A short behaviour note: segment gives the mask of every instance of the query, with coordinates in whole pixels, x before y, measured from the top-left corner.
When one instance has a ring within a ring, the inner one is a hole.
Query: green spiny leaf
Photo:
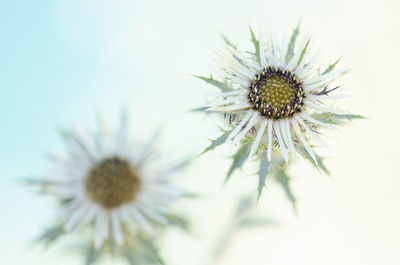
[[[331,176],[330,172],[327,168],[324,163],[324,159],[321,157],[317,156],[317,159],[319,166],[323,172],[324,172],[329,176]]]
[[[315,118],[325,123],[334,124],[343,124],[346,120],[350,122],[351,121],[355,119],[366,119],[366,117],[360,115],[348,114],[343,114],[345,115],[340,114],[336,114],[327,112],[322,112],[324,113],[316,113],[312,115]]]
[[[193,161],[193,157],[188,155],[188,156],[177,164],[172,166],[169,170],[170,171],[178,171],[186,167]]]
[[[340,60],[342,58],[339,58],[335,63],[331,64],[323,71],[321,75],[323,75],[328,73],[332,71]]]
[[[177,215],[168,215],[167,218],[170,224],[174,225],[180,228],[189,233],[190,231],[190,225],[189,221],[185,218],[181,216]]]
[[[195,75],[194,77],[195,77],[204,81],[218,88],[223,92],[228,92],[233,90],[227,85],[227,84],[214,79],[211,74],[210,77],[200,76]]]
[[[35,178],[26,178],[21,180],[23,184],[30,185],[36,185],[44,187],[49,185],[53,183],[52,182],[48,180],[46,180]]]
[[[254,207],[253,196],[246,196],[241,198],[240,198],[237,204],[237,205],[234,216],[238,218],[241,216],[243,216],[245,212],[249,211],[250,209]]]
[[[278,170],[276,176],[276,178],[279,184],[281,185],[285,192],[287,197],[292,204],[293,207],[296,213],[296,199],[291,189],[290,184],[290,178],[286,173],[284,170]]]
[[[85,265],[90,265],[94,264],[99,260],[101,252],[94,247],[95,246],[90,246],[87,250],[86,252]]]
[[[199,156],[211,150],[212,150],[221,145],[225,142],[229,135],[230,135],[231,131],[225,131],[221,136],[214,140],[211,140],[211,143]]]
[[[366,117],[360,115],[348,114],[344,115],[338,114],[331,114],[333,118],[338,119],[345,119],[351,121],[349,120],[358,119],[366,119]]]
[[[81,137],[74,132],[70,130],[64,129],[59,129],[59,132],[61,136],[66,142],[67,143],[77,147],[87,154],[89,157],[93,157],[92,156],[88,147]]]
[[[126,254],[125,252],[125,257],[129,264],[130,265],[135,265],[140,264],[140,263],[136,256],[128,252]]]
[[[316,113],[312,114],[312,117],[322,122],[330,124],[338,124],[339,122],[334,120],[333,115],[332,113],[325,112],[323,113]]]
[[[229,180],[232,175],[237,169],[241,168],[245,161],[247,160],[248,156],[249,149],[249,145],[243,145],[233,157],[233,161],[231,166],[229,170],[225,179],[225,183]]]
[[[149,242],[142,240],[141,242],[142,248],[143,246],[142,250],[141,254],[142,254],[141,258],[143,259],[145,265],[146,264],[154,264],[165,265],[165,263],[161,256],[160,255],[157,248],[150,242]]]
[[[209,108],[207,107],[200,107],[192,109],[191,108],[190,112],[203,112],[210,113],[205,111]]]
[[[325,165],[324,162],[324,158],[321,157],[316,154],[315,153],[316,157],[317,163],[312,158],[304,147],[302,147],[298,148],[298,150],[301,155],[312,163],[312,164],[317,170],[321,172],[321,170],[329,176],[331,176],[329,171]]]
[[[258,184],[258,193],[257,200],[258,202],[260,198],[264,187],[265,185],[266,179],[269,172],[270,163],[269,162],[266,155],[264,155],[261,160],[260,164],[260,168],[258,174],[259,179]]]
[[[297,64],[297,66],[299,66],[303,59],[308,48],[310,41],[310,39],[309,39],[306,44],[302,51],[298,61]]]
[[[254,54],[256,58],[258,63],[260,64],[260,51],[259,40],[256,39],[258,38],[256,38],[254,33],[250,25],[249,24],[249,28],[251,36],[251,42],[253,43],[254,49]]]
[[[242,226],[249,227],[256,227],[265,226],[276,225],[277,223],[276,221],[270,218],[262,217],[248,217],[244,219],[240,222],[241,227]]]
[[[65,231],[63,227],[63,225],[59,224],[61,225],[57,225],[48,229],[38,238],[34,241],[38,242],[43,243],[44,246],[47,247],[51,245],[53,243],[61,236],[65,233]]]
[[[319,171],[320,171],[320,167],[319,166],[310,155],[307,150],[303,147],[299,147],[297,150],[300,154],[301,155],[306,159],[310,161],[315,168]],[[316,154],[317,158],[319,157]],[[318,159],[317,160],[318,162]]]
[[[287,52],[286,57],[285,56],[286,63],[288,63],[294,55],[294,50],[297,38],[299,34],[300,30],[300,23],[301,25],[300,21],[298,25],[296,28],[293,32],[292,36],[291,36]]]
[[[226,45],[231,47],[235,50],[237,50],[236,44],[235,46],[226,36],[222,34],[222,37]]]

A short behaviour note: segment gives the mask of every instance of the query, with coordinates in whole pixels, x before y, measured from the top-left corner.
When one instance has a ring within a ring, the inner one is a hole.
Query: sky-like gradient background
[[[352,89],[353,98],[347,103],[348,110],[368,116],[369,120],[359,121],[331,136],[328,166],[334,176],[333,180],[319,174],[300,162],[292,173],[295,177],[293,188],[299,200],[299,214],[295,216],[279,187],[269,185],[258,208],[280,221],[280,225],[264,229],[243,230],[231,239],[230,246],[219,261],[219,265],[359,264],[400,264],[400,203],[399,108],[400,90],[397,71],[400,58],[400,2],[393,0],[350,0],[320,1],[314,0],[248,1],[188,1],[184,0],[150,1],[63,0],[53,1],[1,0],[0,5],[0,169],[0,264],[11,265],[80,264],[76,258],[53,250],[45,253],[40,249],[30,250],[28,242],[52,221],[54,206],[48,199],[38,197],[18,182],[21,177],[40,174],[46,171],[45,152],[63,150],[56,128],[83,124],[90,126],[96,113],[101,111],[111,122],[116,119],[121,105],[129,106],[136,136],[144,137],[160,124],[166,124],[163,147],[174,155],[199,152],[207,143],[206,137],[215,136],[214,122],[186,112],[203,102],[203,92],[212,90],[202,82],[193,78],[191,74],[207,74],[215,51],[223,47],[219,34],[223,32],[237,43],[246,45],[249,22],[257,29],[292,30],[301,18],[304,31],[313,35],[318,45],[325,48],[323,54],[329,61],[343,55],[341,66],[352,70],[343,80],[345,86]],[[210,195],[210,201],[194,202],[191,212],[200,241],[189,240],[180,235],[166,247],[166,255],[173,265],[201,265],[213,238],[223,225],[223,218],[214,218],[221,210],[230,208],[232,195],[242,186],[251,191],[255,180],[249,176],[252,168],[235,175],[232,183],[222,189],[221,184],[228,166],[227,149],[199,158],[188,171],[184,181],[193,189],[197,187]]]

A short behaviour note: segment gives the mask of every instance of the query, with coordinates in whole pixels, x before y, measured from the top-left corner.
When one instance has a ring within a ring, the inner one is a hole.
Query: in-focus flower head
[[[316,62],[320,54],[310,50],[311,38],[300,36],[299,25],[293,32],[280,39],[261,34],[258,40],[250,27],[251,39],[254,47],[253,51],[240,51],[229,41],[225,38],[228,52],[221,56],[221,62],[216,68],[214,74],[218,78],[197,76],[201,79],[219,88],[220,92],[210,95],[210,102],[201,110],[223,114],[228,122],[228,127],[223,129],[223,135],[214,141],[206,151],[214,148],[229,141],[239,146],[239,151],[234,157],[234,162],[228,176],[237,168],[241,166],[248,157],[262,160],[264,164],[269,164],[274,161],[274,155],[278,161],[281,156],[287,163],[299,153],[310,160],[317,167],[324,168],[313,147],[318,145],[326,146],[319,133],[322,128],[334,130],[341,121],[359,117],[347,113],[333,106],[339,98],[346,97],[340,91],[340,86],[333,87],[331,83],[344,74],[345,70],[336,70],[338,60],[322,71]],[[267,173],[272,168],[262,164],[260,167],[262,184]]]
[[[186,225],[184,219],[172,213],[177,201],[184,195],[182,190],[172,184],[178,170],[186,163],[181,163],[174,165],[169,164],[155,149],[157,133],[145,144],[130,141],[130,136],[127,118],[124,112],[118,129],[110,133],[105,128],[104,123],[99,122],[99,129],[91,135],[83,131],[62,131],[68,152],[66,156],[51,156],[51,160],[54,170],[48,178],[41,180],[31,180],[32,184],[39,185],[43,193],[55,196],[60,202],[60,222],[50,229],[40,238],[44,243],[49,244],[62,235],[73,234],[80,236],[80,245],[85,245],[91,250],[87,254],[89,259],[95,253],[97,257],[106,249],[116,249],[128,260],[147,264],[146,260],[151,261],[155,264],[162,264],[161,260],[153,243],[159,232],[170,225]]]

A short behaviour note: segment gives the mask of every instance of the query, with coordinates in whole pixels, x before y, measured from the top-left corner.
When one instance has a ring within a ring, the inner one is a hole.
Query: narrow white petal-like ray
[[[314,118],[307,114],[307,113],[304,112],[300,114],[301,117],[310,122],[320,126],[323,127],[333,129],[337,130],[335,129],[338,129],[334,126],[330,124],[325,123]]]
[[[311,52],[308,54],[312,53],[312,57],[307,61],[309,62],[304,64],[305,67],[302,69],[313,68],[311,67],[315,66],[315,62],[317,61],[317,58],[319,58],[323,50],[323,48],[322,47],[317,50],[313,52]]]
[[[122,223],[127,226],[129,230],[134,236],[137,232],[137,225],[135,221],[131,218],[126,207],[130,207],[128,206],[124,206],[119,209],[120,213],[120,215]]]
[[[67,215],[70,216],[77,208],[81,206],[82,202],[81,200],[74,197],[72,200],[64,204],[62,208],[61,209],[62,213]]]
[[[308,133],[322,146],[326,148],[328,148],[327,144],[314,132],[310,129],[308,125],[298,116],[295,116],[295,118],[297,121],[307,132]]]
[[[317,95],[309,94],[306,96],[308,100],[317,101],[324,100],[322,101],[329,100],[334,100],[348,98],[354,97],[353,96],[345,94],[341,94],[327,95]]]
[[[279,59],[277,55],[277,50],[276,31],[274,31],[270,33],[270,42],[272,54],[274,58],[275,63],[277,63],[278,58]]]
[[[326,83],[322,82],[317,82],[319,83],[315,83],[310,85],[305,85],[304,89],[307,91],[313,91],[315,89],[326,85]]]
[[[319,77],[304,80],[304,85],[309,86],[313,84],[326,84],[339,77],[345,73],[347,71],[343,70],[336,70],[338,71],[333,71],[323,75],[317,76]]]
[[[276,37],[275,35],[274,39],[276,40],[275,43],[275,55],[277,59],[277,61],[276,63],[278,67],[282,68],[286,66],[285,61],[286,60],[282,59],[283,55],[283,49],[286,47],[283,45],[284,41],[283,37],[284,38],[283,34],[280,34],[283,32],[277,31],[279,32],[275,32]]]
[[[87,225],[92,222],[95,217],[98,213],[98,211],[97,206],[91,204],[87,212],[84,216],[80,224],[80,226],[84,226]]]
[[[268,54],[267,59],[266,57],[269,66],[275,66],[275,63],[273,51],[272,47],[269,47],[269,51],[266,53]]]
[[[79,164],[77,165],[75,161],[68,159],[62,156],[63,155],[56,154],[50,153],[52,154],[47,155],[47,157],[50,161],[52,163],[56,165],[56,166],[66,170],[69,172],[70,171],[77,172],[81,172],[81,168],[84,166]],[[59,180],[55,181],[55,180],[52,182],[59,182],[64,183],[64,181],[63,180]],[[78,166],[78,170],[74,170],[76,169],[76,166]]]
[[[272,157],[272,153],[273,139],[272,130],[273,132],[273,122],[272,120],[268,120],[268,142],[267,151],[268,161],[271,161]]]
[[[261,140],[265,130],[268,124],[268,120],[264,118],[262,121],[260,126],[258,130],[256,138],[253,144],[252,145],[249,155],[249,157],[253,156],[256,152],[257,151]]]
[[[279,145],[284,157],[286,162],[288,163],[288,153],[283,141],[280,131],[280,127],[278,122],[273,122],[273,126],[275,134],[277,137]]]
[[[280,130],[284,143],[287,147],[289,147],[289,143],[286,131],[286,124],[284,120],[285,119],[281,119],[278,121],[279,123],[278,127],[279,125]]]
[[[227,92],[211,93],[205,95],[208,97],[222,97],[231,96],[235,95],[248,94],[248,90],[242,89],[238,89],[238,90]]]
[[[132,214],[135,218],[143,230],[149,233],[151,233],[153,230],[153,228],[149,221],[145,218],[141,212],[134,208],[130,208],[130,210]]]
[[[344,115],[349,114],[348,112],[338,109],[330,107],[328,107],[316,104],[308,100],[305,100],[306,106],[318,110],[332,113],[337,114]]]
[[[102,227],[103,237],[104,239],[108,239],[110,235],[110,217],[108,213],[107,212],[103,212],[102,217],[102,223],[103,229]]]
[[[251,117],[255,112],[251,110],[247,112],[245,116],[242,120],[235,128],[228,137],[226,141],[228,141],[235,137],[241,130],[242,128],[245,124]]]
[[[99,212],[95,220],[95,245],[96,249],[99,249],[101,246],[104,240],[108,238],[109,231],[107,230],[109,229],[108,224],[108,217],[107,213],[103,210],[104,211]]]
[[[84,204],[75,210],[71,216],[69,218],[67,222],[64,226],[64,228],[68,231],[72,231],[75,229],[82,219],[85,213],[87,212],[88,208],[88,204]]]
[[[92,161],[100,156],[99,155],[94,148],[92,139],[88,133],[81,128],[77,128],[71,135],[73,138],[71,143],[75,145],[77,149],[78,147],[85,155],[86,153],[85,158],[87,158],[91,161]]]
[[[217,100],[208,104],[205,105],[205,107],[213,107],[225,105],[237,102],[242,102],[246,100],[246,97],[242,95],[238,95],[240,96],[232,97],[222,100]]]
[[[230,56],[234,58],[236,61],[240,61],[241,62],[246,61],[246,60],[241,53],[233,48],[234,47],[228,46],[227,48],[229,51],[231,55]]]
[[[303,49],[305,44],[303,46],[302,44],[298,50],[297,48],[297,50],[287,65],[287,68],[292,71],[295,70],[296,67],[301,55]]]
[[[282,62],[282,67],[286,68],[286,56],[288,49],[289,45],[288,36],[287,32],[285,31],[283,35],[282,40],[281,47],[283,47],[283,49],[281,51],[281,57],[280,61]]]
[[[241,78],[240,77],[236,75],[231,74],[226,78],[228,78],[232,81],[237,83],[247,88],[250,84],[250,80],[249,79],[245,79]]]
[[[259,115],[258,112],[254,112],[254,113],[247,124],[245,128],[237,135],[233,141],[233,143],[234,145],[238,143],[244,137],[245,137],[246,134],[253,126],[259,119]]]
[[[260,34],[259,41],[259,47],[261,67],[262,65],[263,67],[267,65],[267,63],[265,53],[264,39],[264,35],[262,34]]]
[[[129,213],[127,209],[127,208],[132,206],[129,205],[123,205],[123,206],[119,208],[119,215],[121,218],[122,223],[127,223],[131,222],[133,223],[130,217]]]
[[[231,47],[227,48],[231,51],[231,58],[233,58],[237,64],[238,64],[247,70],[252,72],[257,71],[255,70],[259,68],[259,65],[248,60],[247,59],[243,54],[235,50]]]
[[[253,75],[245,74],[232,65],[230,65],[230,67],[225,70],[233,76],[235,76],[241,79],[246,81],[247,82],[253,78]]]
[[[206,111],[219,111],[224,112],[231,111],[235,111],[247,108],[250,108],[251,106],[248,102],[244,102],[239,104],[226,106],[218,107],[211,107],[206,109]]]
[[[53,183],[49,185],[46,186],[46,193],[61,197],[62,198],[70,198],[71,196],[75,196],[76,192],[76,186],[74,185],[70,185],[72,184],[67,182],[61,183],[62,182],[58,183]]]
[[[155,211],[145,207],[141,207],[141,211],[148,217],[154,220],[160,224],[166,224],[168,222],[166,218],[163,216],[159,214]]]
[[[128,121],[125,113],[121,114],[121,115],[119,127],[116,137],[116,145],[117,151],[122,147],[124,147],[128,145],[128,140],[129,130]]]
[[[277,36],[277,32],[272,32],[270,35],[271,44],[272,58],[272,65],[274,66],[278,66],[279,68],[280,62],[279,56],[278,52],[278,49],[277,44],[278,46]]]
[[[289,121],[289,119],[285,119],[286,127],[286,134],[288,138],[289,147],[292,154],[292,158],[294,158],[296,157],[296,153],[294,145],[292,138],[291,130],[289,129],[291,129]]]
[[[182,194],[182,190],[172,186],[165,183],[161,183],[162,185],[156,184],[158,185],[150,184],[154,186],[148,187],[149,192],[151,192],[154,194],[151,194],[152,199],[160,197],[164,198],[167,197],[174,198],[178,197]],[[145,197],[144,196],[140,198],[142,199]]]
[[[120,219],[116,210],[113,210],[111,213],[111,222],[113,235],[115,242],[119,245],[121,245],[123,242],[123,235],[121,226]]]
[[[149,196],[144,196],[141,198],[143,205],[144,205],[148,208],[150,208],[159,213],[164,214],[162,215],[167,215],[168,211],[168,209],[164,206],[160,204],[157,200],[152,200],[155,198],[149,198]]]
[[[94,244],[96,249],[100,249],[101,246],[103,241],[103,234],[101,228],[102,230],[101,219],[101,214],[98,214],[95,220],[94,233]]]
[[[318,79],[306,79],[304,80],[305,90],[313,90],[316,88],[320,87],[325,86],[345,73],[345,71],[337,71],[324,75],[320,76]]]
[[[307,142],[304,137],[297,123],[293,123],[295,124],[293,125],[297,134],[299,137],[299,138],[306,150],[309,154],[316,164],[317,166],[318,164],[316,157],[312,149]]]
[[[246,78],[251,80],[253,78],[254,74],[255,73],[241,64],[236,60],[232,59],[234,60],[231,60],[230,66],[233,71],[241,75]]]

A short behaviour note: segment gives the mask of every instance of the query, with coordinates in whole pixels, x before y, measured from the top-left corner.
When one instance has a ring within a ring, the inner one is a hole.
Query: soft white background
[[[4,1],[0,2],[0,115],[1,119],[0,142],[1,177],[0,182],[0,264],[11,265],[80,264],[78,259],[54,249],[45,253],[39,248],[30,250],[28,242],[53,220],[54,204],[22,187],[18,181],[21,177],[43,173],[46,169],[45,152],[63,150],[55,128],[78,124],[90,125],[97,111],[102,111],[110,121],[115,120],[121,105],[129,105],[136,135],[144,137],[159,124],[166,124],[163,146],[169,154],[177,156],[192,152],[197,153],[208,143],[206,138],[215,136],[214,121],[186,111],[203,103],[203,92],[211,90],[202,82],[193,78],[191,74],[207,74],[215,51],[223,47],[219,35],[221,31],[238,44],[246,46],[248,38],[247,29],[249,23],[257,29],[292,30],[301,18],[303,30],[313,35],[318,46],[325,47],[323,56],[332,61],[339,56],[343,56],[340,66],[351,70],[342,81],[344,85],[352,89],[353,98],[347,102],[347,109],[371,118],[354,124],[329,137],[328,165],[333,175],[333,180],[314,171],[300,159],[292,174],[294,178],[293,188],[299,201],[298,216],[294,215],[280,188],[270,182],[264,193],[258,211],[276,219],[280,225],[259,229],[242,230],[233,237],[228,248],[218,261],[218,265],[361,264],[400,264],[400,225],[399,202],[400,172],[398,111],[400,92],[398,73],[400,38],[399,1],[321,1],[311,0],[289,1],[179,1],[107,1],[103,0],[81,1]],[[225,172],[229,166],[226,157],[229,147],[200,158],[187,171],[183,179],[188,187],[208,194],[211,199],[185,203],[195,223],[194,241],[176,232],[166,244],[165,255],[175,265],[205,264],[210,244],[224,226],[225,219],[237,193],[252,192],[255,186],[255,179],[251,177],[252,168],[239,172],[225,188],[221,187]]]

